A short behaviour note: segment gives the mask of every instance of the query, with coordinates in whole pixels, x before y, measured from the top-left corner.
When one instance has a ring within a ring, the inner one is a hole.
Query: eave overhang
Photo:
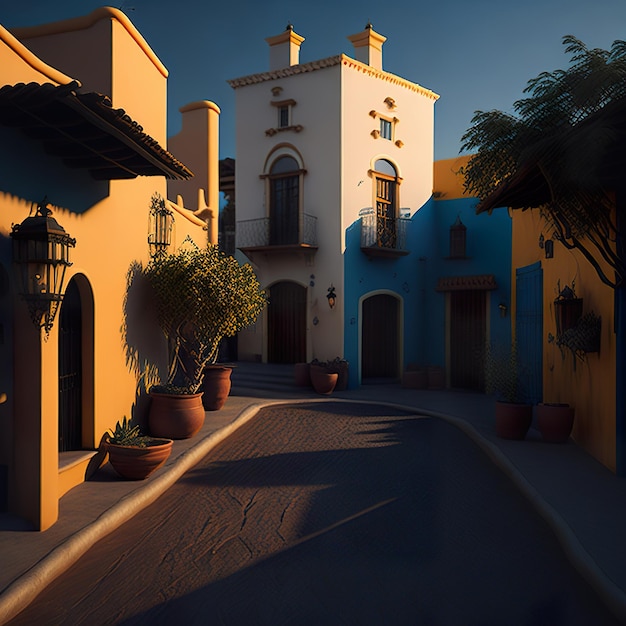
[[[579,123],[571,127],[565,136],[560,137],[561,151],[584,158],[590,155],[589,167],[596,173],[596,180],[608,190],[617,190],[625,185],[624,170],[626,166],[626,97],[609,103]],[[515,175],[503,183],[477,205],[476,213],[489,212],[498,207],[508,207],[512,209],[522,209],[546,205],[552,198],[549,184],[542,172],[538,158],[529,161],[521,167]],[[548,153],[556,146],[555,142],[546,144],[545,153]],[[601,139],[601,151],[595,144]]]
[[[33,139],[41,142],[46,153],[61,158],[67,167],[75,169],[87,169],[95,180],[131,179],[140,176],[164,176],[170,179],[190,179],[193,173],[144,131],[139,124],[130,118],[123,109],[114,109],[108,96],[93,92],[79,93],[77,81],[66,85],[42,84],[37,83],[6,85],[0,89],[0,124],[17,129]]]

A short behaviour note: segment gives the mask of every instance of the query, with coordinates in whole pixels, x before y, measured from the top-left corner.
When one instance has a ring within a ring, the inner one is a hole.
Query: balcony
[[[317,218],[304,213],[301,220],[293,219],[273,219],[268,217],[257,219],[238,221],[236,239],[238,248],[247,255],[250,253],[261,252],[265,254],[296,251],[309,251],[314,252],[318,249],[317,240]]]
[[[406,236],[409,218],[390,218],[377,216],[373,210],[362,215],[361,232],[361,249],[367,256],[393,258],[408,255],[409,251],[406,247]]]

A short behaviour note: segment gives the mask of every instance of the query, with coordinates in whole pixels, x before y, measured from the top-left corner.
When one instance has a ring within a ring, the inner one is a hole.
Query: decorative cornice
[[[310,72],[342,64],[347,67],[363,73],[386,81],[401,86],[435,100],[439,98],[438,94],[417,84],[385,71],[374,68],[366,64],[351,58],[344,54],[335,56],[307,63],[291,66],[277,70],[249,75],[227,81],[233,89]]]
[[[343,55],[339,55],[317,61],[290,66],[282,69],[259,73],[233,79],[227,81],[231,87],[235,89],[241,87],[287,77],[339,65]]]

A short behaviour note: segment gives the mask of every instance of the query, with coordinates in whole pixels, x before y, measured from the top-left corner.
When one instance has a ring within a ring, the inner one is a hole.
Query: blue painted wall
[[[476,200],[472,198],[441,200],[432,198],[412,217],[407,236],[408,256],[392,259],[370,258],[360,251],[360,220],[351,225],[346,234],[346,250],[344,260],[346,300],[344,357],[355,366],[350,368],[350,386],[358,385],[358,319],[359,299],[365,294],[378,290],[389,290],[404,300],[404,366],[410,363],[445,366],[445,294],[436,290],[438,279],[445,277],[469,275],[494,274],[498,288],[490,294],[490,337],[492,342],[509,344],[511,336],[510,314],[501,318],[499,304],[503,302],[510,310],[511,278],[511,220],[506,211],[475,215]],[[449,259],[449,229],[458,216],[467,228],[467,259]]]

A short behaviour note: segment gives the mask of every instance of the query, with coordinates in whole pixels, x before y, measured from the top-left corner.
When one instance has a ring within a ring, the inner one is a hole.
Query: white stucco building
[[[438,96],[428,89],[383,70],[382,46],[386,39],[368,24],[364,31],[349,37],[354,47],[354,57],[343,54],[300,65],[298,56],[303,39],[290,26],[278,36],[268,38],[270,70],[229,81],[236,93],[237,215],[237,246],[252,261],[262,286],[270,291],[270,305],[255,327],[240,333],[239,358],[286,363],[343,356],[347,349],[345,326],[362,322],[347,312],[348,300],[359,301],[372,291],[367,278],[376,264],[390,264],[388,271],[408,253],[404,237],[407,221],[432,196],[433,180],[434,104]],[[357,230],[359,253],[347,257],[346,247]],[[334,308],[330,309],[327,294],[332,285],[337,296]],[[400,364],[402,340],[397,336],[394,359]]]

